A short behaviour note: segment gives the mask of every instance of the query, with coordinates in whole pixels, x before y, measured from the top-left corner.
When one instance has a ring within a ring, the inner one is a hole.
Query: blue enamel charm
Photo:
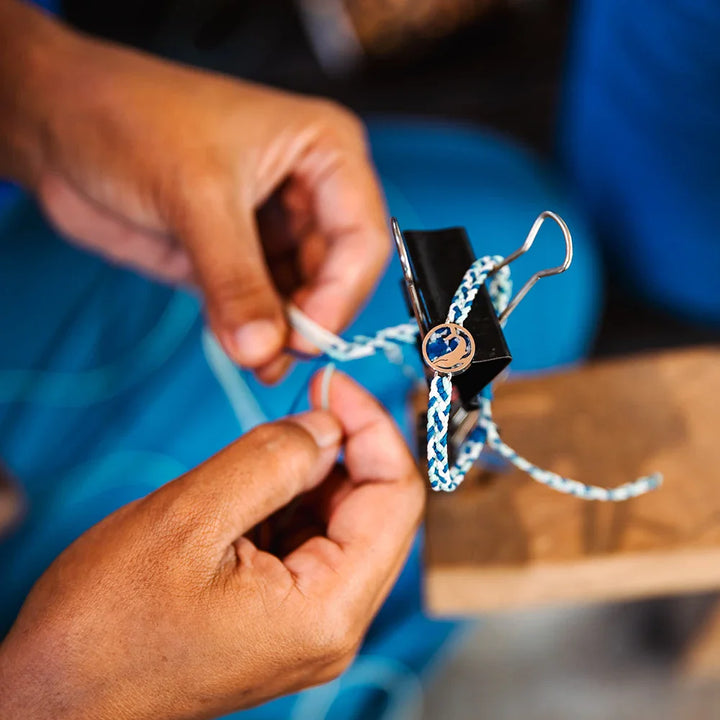
[[[453,323],[443,323],[432,328],[425,337],[422,346],[423,356],[428,366],[435,371],[444,374],[456,374],[464,371],[470,366],[475,352],[474,341],[470,333],[463,326]]]

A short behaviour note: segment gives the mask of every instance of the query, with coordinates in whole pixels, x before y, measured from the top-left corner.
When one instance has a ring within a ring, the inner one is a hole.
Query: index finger
[[[363,132],[357,130],[344,135],[340,148],[317,148],[308,154],[294,171],[310,190],[316,228],[326,243],[326,254],[316,276],[296,293],[293,299],[300,309],[322,326],[335,333],[340,332],[351,320],[375,285],[387,261],[391,246],[383,197],[366,146]],[[315,351],[299,335],[293,333],[290,346],[306,352]]]
[[[421,518],[425,493],[413,459],[397,427],[375,399],[344,375],[336,374],[332,379],[329,396],[331,411],[340,422],[346,435],[345,464],[347,475],[335,489],[328,505],[326,536],[311,538],[285,559],[285,563],[310,593],[320,588],[334,598],[341,592],[344,603],[353,605],[361,615],[375,611],[389,590],[404,562]],[[319,384],[314,383],[311,391],[315,401],[319,395]]]

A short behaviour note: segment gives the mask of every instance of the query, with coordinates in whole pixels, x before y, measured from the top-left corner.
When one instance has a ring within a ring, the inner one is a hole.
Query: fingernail
[[[313,410],[296,416],[292,420],[300,425],[312,435],[316,443],[319,448],[327,448],[339,444],[342,437],[342,428],[336,419],[329,412]]]
[[[234,335],[235,357],[242,365],[253,366],[266,362],[271,355],[276,352],[280,343],[280,333],[276,324],[268,320],[255,320],[241,327]]]

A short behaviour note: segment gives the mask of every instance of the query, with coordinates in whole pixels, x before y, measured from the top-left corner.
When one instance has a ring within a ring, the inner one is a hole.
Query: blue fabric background
[[[720,4],[715,0],[579,0],[577,10],[560,137],[561,153],[574,189],[597,226],[612,263],[611,271],[629,288],[658,305],[695,320],[720,324],[720,239],[717,228],[720,205],[720,48]]]

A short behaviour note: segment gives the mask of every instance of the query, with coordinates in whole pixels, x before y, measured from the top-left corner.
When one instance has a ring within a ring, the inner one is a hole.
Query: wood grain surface
[[[651,354],[598,363],[560,373],[516,380],[498,387],[494,411],[503,437],[513,448],[540,466],[588,483],[611,487],[657,470],[665,474],[664,486],[648,495],[618,504],[583,501],[562,495],[536,483],[518,471],[474,472],[455,493],[430,493],[426,529],[426,607],[435,614],[461,614],[555,602],[597,601],[720,588],[720,348],[713,347]]]

